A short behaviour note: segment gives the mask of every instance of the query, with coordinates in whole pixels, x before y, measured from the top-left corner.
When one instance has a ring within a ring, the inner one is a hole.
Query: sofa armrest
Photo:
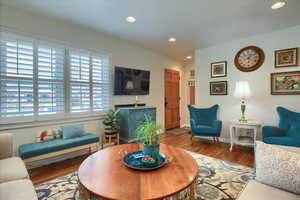
[[[264,126],[262,129],[262,134],[263,138],[270,137],[279,137],[284,136],[286,135],[284,130],[280,129],[279,127],[271,126]]]
[[[0,134],[0,159],[8,158],[13,156],[13,138],[12,134],[6,133],[8,134]]]

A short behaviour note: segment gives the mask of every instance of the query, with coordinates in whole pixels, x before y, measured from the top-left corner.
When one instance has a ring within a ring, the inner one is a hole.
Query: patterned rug
[[[239,193],[243,188],[248,181],[248,180],[253,178],[253,169],[240,165],[209,157],[196,153],[188,152],[196,159],[199,165],[199,178],[197,184],[197,196],[195,200],[235,200]],[[81,200],[78,188],[78,181],[76,172],[70,174],[36,185],[35,186],[39,199],[40,200]]]

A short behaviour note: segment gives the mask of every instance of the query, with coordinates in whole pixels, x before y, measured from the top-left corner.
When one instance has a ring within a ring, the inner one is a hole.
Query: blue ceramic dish
[[[136,151],[138,152],[133,152],[128,154],[124,156],[123,161],[124,165],[130,168],[138,170],[144,170],[144,171],[148,170],[152,170],[157,169],[163,166],[169,162],[168,158],[163,154],[161,153],[160,152],[156,162],[156,163],[150,166],[142,162],[142,158],[143,158],[145,154],[144,155],[143,151]]]

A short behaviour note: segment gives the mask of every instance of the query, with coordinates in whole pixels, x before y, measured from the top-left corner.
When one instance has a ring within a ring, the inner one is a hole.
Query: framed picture
[[[227,75],[227,61],[221,61],[223,62],[219,62],[211,63],[211,78],[226,77]]]
[[[298,48],[290,48],[292,49],[287,49],[279,50],[275,51],[275,67],[278,68],[283,67],[298,66]]]
[[[300,95],[300,71],[294,71],[292,72],[271,73],[271,94],[274,95]]]
[[[228,86],[227,81],[216,81],[214,82],[210,82],[210,95],[226,95],[228,94],[227,90],[228,92]]]

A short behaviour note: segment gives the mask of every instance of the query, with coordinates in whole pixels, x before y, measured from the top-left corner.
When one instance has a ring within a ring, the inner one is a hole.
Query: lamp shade
[[[239,97],[243,98],[250,97],[252,95],[251,92],[249,84],[247,81],[237,81],[236,83],[234,95],[235,97]]]

